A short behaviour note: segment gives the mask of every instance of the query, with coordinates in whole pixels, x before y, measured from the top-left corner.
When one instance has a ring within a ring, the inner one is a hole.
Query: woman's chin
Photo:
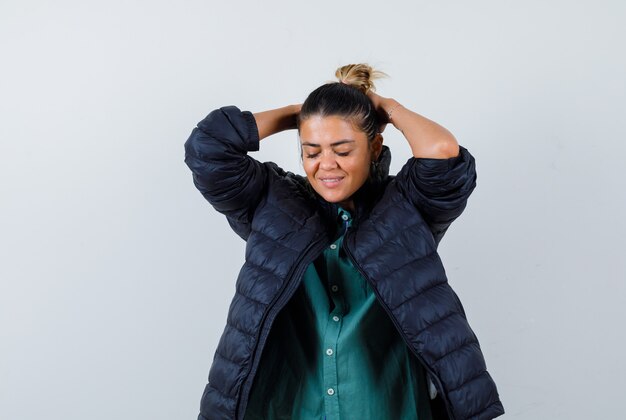
[[[343,196],[327,194],[320,194],[321,197],[327,202],[332,204],[336,204],[347,210],[352,208],[352,201],[350,196],[341,195]]]
[[[318,194],[326,201],[330,203],[337,204],[342,202],[348,199],[348,198],[350,198],[345,195],[338,194],[326,191],[321,191],[323,192],[318,191]]]

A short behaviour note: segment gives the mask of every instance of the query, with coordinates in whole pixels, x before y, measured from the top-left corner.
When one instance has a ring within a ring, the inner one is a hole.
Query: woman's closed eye
[[[337,156],[344,157],[348,156],[350,153],[350,151],[345,151],[347,152],[335,152]],[[316,153],[307,153],[306,156],[308,158],[314,158],[318,157],[320,153],[318,152]]]

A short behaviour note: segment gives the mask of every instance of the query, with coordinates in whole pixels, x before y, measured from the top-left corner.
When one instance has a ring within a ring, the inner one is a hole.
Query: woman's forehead
[[[348,145],[353,144],[357,142],[356,140],[348,139],[342,139],[336,141],[329,144],[328,145],[332,147],[334,147],[344,145]],[[301,142],[302,146],[317,147],[321,147],[322,145],[321,144],[309,142],[302,140]]]
[[[367,140],[367,135],[362,131],[356,129],[352,123],[343,118],[335,116],[313,116],[301,122],[300,127],[299,134],[302,145],[307,145],[312,147],[331,146],[335,146],[352,143],[356,144]]]

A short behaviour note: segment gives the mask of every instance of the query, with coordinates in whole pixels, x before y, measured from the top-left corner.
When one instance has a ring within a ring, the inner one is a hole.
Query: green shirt
[[[360,274],[342,249],[342,243],[345,232],[352,222],[351,213],[339,207],[340,236],[306,270],[302,283],[288,304],[277,318],[271,330],[251,392],[245,420],[304,419],[344,420],[349,419],[380,419],[431,420],[428,390],[424,370],[409,350],[380,304],[369,284]]]

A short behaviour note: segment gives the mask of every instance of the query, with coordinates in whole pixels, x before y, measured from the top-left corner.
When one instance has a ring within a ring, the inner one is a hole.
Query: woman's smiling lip
[[[338,186],[343,179],[345,177],[339,176],[332,177],[328,176],[324,176],[326,177],[320,177],[318,178],[321,183],[326,187],[331,188]]]

